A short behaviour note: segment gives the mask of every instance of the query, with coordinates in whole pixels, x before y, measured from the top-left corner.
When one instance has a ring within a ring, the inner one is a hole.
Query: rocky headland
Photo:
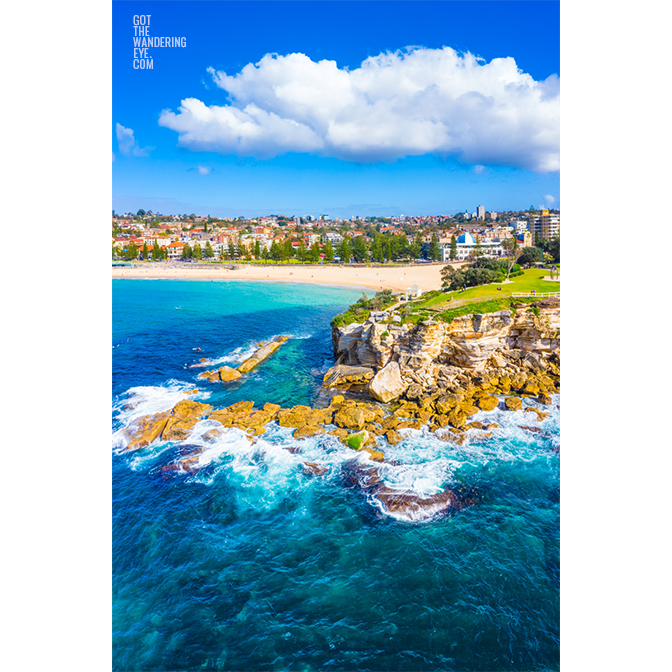
[[[560,389],[560,307],[557,298],[521,305],[520,309],[457,317],[451,323],[427,321],[415,325],[369,322],[332,327],[332,337],[337,364],[324,374],[323,393],[316,407],[297,405],[288,408],[269,402],[257,408],[253,401],[244,400],[222,409],[186,398],[167,411],[141,418],[125,430],[125,450],[133,451],[159,441],[185,441],[197,423],[206,419],[218,424],[202,438],[214,442],[221,433],[234,429],[243,431],[252,443],[266,432],[270,422],[292,430],[297,444],[291,452],[301,453],[301,440],[326,433],[356,452],[345,476],[389,513],[418,521],[449,509],[460,508],[474,501],[449,489],[428,497],[391,489],[382,483],[379,471],[386,461],[385,448],[401,442],[408,430],[427,430],[443,441],[462,444],[468,436],[473,440],[487,439],[498,425],[469,421],[480,410],[526,411],[532,423],[544,420],[549,415],[525,400],[546,406]],[[287,337],[280,337],[269,343],[260,343],[255,353],[235,370],[226,366],[198,377],[211,382],[237,379],[278,349]],[[192,473],[200,469],[199,455],[206,449],[203,445],[187,446],[178,460],[161,471]],[[326,466],[306,461],[301,464],[304,474],[317,477],[329,472]],[[539,431],[531,424],[525,431]]]

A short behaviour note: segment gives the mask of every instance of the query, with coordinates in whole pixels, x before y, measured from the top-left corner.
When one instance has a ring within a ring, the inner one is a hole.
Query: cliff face
[[[378,370],[391,361],[399,362],[402,377],[408,384],[415,382],[424,387],[448,387],[459,376],[466,374],[471,378],[481,373],[495,374],[503,369],[512,374],[521,368],[545,370],[558,368],[560,342],[560,306],[558,300],[549,300],[538,303],[538,315],[529,311],[527,305],[514,312],[509,310],[483,315],[468,315],[456,318],[450,323],[426,321],[416,325],[383,325],[370,322],[332,328],[335,357],[343,364],[367,366]]]

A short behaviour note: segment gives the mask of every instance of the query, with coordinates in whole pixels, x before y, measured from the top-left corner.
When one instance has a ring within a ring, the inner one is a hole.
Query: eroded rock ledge
[[[376,399],[387,401],[401,397],[414,401],[433,395],[460,392],[473,385],[507,393],[510,389],[539,397],[541,403],[548,403],[548,395],[559,390],[560,332],[560,298],[541,300],[535,305],[518,304],[515,310],[504,310],[496,313],[467,315],[455,318],[451,323],[425,321],[415,325],[382,324],[371,321],[332,328],[334,354],[339,364],[328,371],[324,378],[336,381],[331,384],[341,390],[364,391]],[[370,382],[338,380],[338,368],[370,371]]]

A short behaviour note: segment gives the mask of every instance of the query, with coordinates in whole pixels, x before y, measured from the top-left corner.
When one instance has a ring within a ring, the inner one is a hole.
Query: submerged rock
[[[396,491],[383,486],[374,496],[389,514],[412,521],[426,520],[449,509],[462,509],[463,505],[459,497],[451,490],[447,488],[440,492],[433,495],[423,496],[413,493]]]
[[[317,475],[323,475],[329,470],[325,467],[312,462],[305,462],[301,464],[305,474],[310,476]]]

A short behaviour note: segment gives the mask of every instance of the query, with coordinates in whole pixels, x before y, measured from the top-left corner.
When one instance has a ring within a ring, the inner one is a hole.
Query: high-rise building
[[[480,205],[477,208],[477,218],[482,221],[485,217],[485,211],[484,206]]]

